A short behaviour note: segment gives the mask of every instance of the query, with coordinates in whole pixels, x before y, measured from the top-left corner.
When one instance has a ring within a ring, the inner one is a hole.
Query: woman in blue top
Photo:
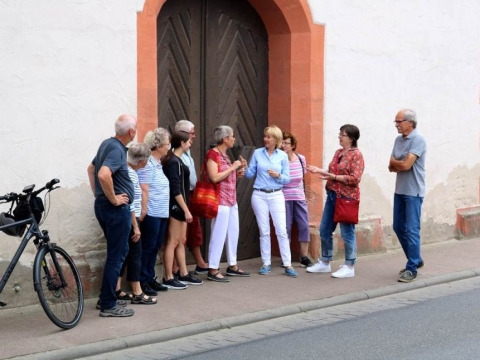
[[[271,272],[271,245],[269,215],[271,216],[273,222],[286,275],[292,277],[297,277],[297,274],[291,265],[291,257],[290,246],[286,228],[286,212],[284,194],[283,196],[282,187],[290,182],[289,163],[287,154],[278,148],[281,146],[283,137],[282,132],[277,126],[270,126],[264,129],[264,141],[265,147],[256,149],[253,154],[245,175],[248,179],[256,176],[251,202],[259,228],[260,236],[260,248],[263,265],[259,271],[259,274],[266,275]]]
[[[141,211],[138,215],[140,223],[140,227],[142,242],[142,253],[141,274],[140,279],[143,292],[148,295],[153,296],[157,295],[157,291],[166,291],[167,289],[156,280],[155,271],[155,265],[158,252],[162,245],[166,227],[168,222],[169,213],[168,206],[170,195],[169,181],[165,175],[162,167],[161,160],[167,153],[170,147],[170,135],[166,129],[158,128],[147,133],[145,137],[144,141],[152,151],[146,167],[137,171],[139,181],[142,192]]]

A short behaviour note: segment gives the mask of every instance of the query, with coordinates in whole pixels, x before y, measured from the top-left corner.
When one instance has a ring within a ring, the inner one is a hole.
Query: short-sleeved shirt
[[[306,171],[306,167],[305,156],[296,153],[296,160],[289,162],[290,166],[290,182],[283,186],[283,190],[285,201],[300,201],[305,200],[305,193],[303,181]]]
[[[188,166],[183,163],[181,159],[174,154],[172,154],[170,158],[165,165],[164,169],[166,177],[167,177],[170,183],[170,209],[175,205],[179,206],[175,198],[176,196],[181,195],[188,207],[189,204],[190,192],[189,174],[190,175]]]
[[[127,159],[127,148],[116,138],[113,137],[103,141],[99,148],[96,157],[91,161],[95,168],[95,197],[105,196],[104,192],[100,184],[98,177],[98,172],[102,166],[106,166],[111,170],[112,174],[113,187],[115,195],[123,194],[127,194],[130,205],[134,199],[134,190],[133,185],[128,174]]]
[[[134,188],[134,200],[130,206],[130,208],[131,212],[135,212],[135,216],[139,218],[141,211],[141,201],[142,197],[141,196],[142,194],[140,186],[138,177],[137,172],[130,167],[128,167],[128,170],[129,176],[133,184]]]
[[[226,178],[221,181],[217,183],[219,194],[219,205],[228,206],[234,206],[236,203],[236,171],[232,171]],[[223,172],[230,168],[232,164],[228,156],[220,153],[212,149],[208,151],[206,156],[206,160],[211,159],[217,163],[218,167],[218,172]]]
[[[169,181],[163,171],[162,164],[154,158],[151,155],[145,167],[137,171],[140,184],[149,184],[147,211],[148,216],[160,218],[169,218],[169,193],[170,195]]]
[[[409,135],[405,137],[401,135],[396,138],[391,156],[397,160],[401,160],[405,159],[409,152],[417,156],[417,158],[410,169],[407,171],[402,171],[397,173],[395,190],[395,194],[424,197],[425,195],[425,161],[427,149],[425,138],[415,129]]]
[[[329,165],[329,172],[338,175],[344,176],[344,180],[343,182],[332,180],[328,180],[326,184],[326,190],[336,191],[336,193],[349,198],[360,200],[360,191],[359,186],[364,170],[364,160],[362,154],[358,148],[351,148],[342,156],[343,149],[338,149],[335,153],[333,158]]]

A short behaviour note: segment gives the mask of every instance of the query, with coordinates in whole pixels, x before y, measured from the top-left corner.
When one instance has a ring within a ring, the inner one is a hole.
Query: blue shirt
[[[190,190],[192,191],[195,187],[197,182],[197,178],[194,161],[190,154],[190,149],[186,151],[188,152],[183,153],[181,157],[181,159],[185,165],[187,165],[190,171],[189,179],[190,183]]]
[[[134,187],[134,199],[130,207],[131,212],[135,212],[135,217],[139,217],[141,213],[141,204],[142,194],[137,173],[129,165],[128,169],[128,173]]]
[[[417,158],[410,169],[411,170],[398,172],[396,179],[395,193],[401,195],[425,197],[425,162],[427,147],[425,139],[422,135],[420,135],[415,128],[408,136],[404,137],[401,135],[396,138],[391,156],[398,160],[404,160],[409,152],[417,156]]]
[[[279,189],[290,182],[290,168],[287,154],[283,151],[276,148],[272,155],[269,155],[265,147],[255,150],[251,158],[247,169],[245,175],[246,178],[256,177],[254,184],[254,189]],[[267,170],[273,170],[280,174],[280,178],[273,178],[268,174]]]
[[[124,193],[128,195],[130,205],[134,199],[134,190],[133,185],[128,174],[127,161],[127,148],[116,138],[112,137],[102,142],[95,157],[92,162],[95,167],[95,197],[103,196],[105,195],[98,179],[98,172],[102,166],[106,166],[111,170],[112,174],[113,187],[115,195],[123,194]]]

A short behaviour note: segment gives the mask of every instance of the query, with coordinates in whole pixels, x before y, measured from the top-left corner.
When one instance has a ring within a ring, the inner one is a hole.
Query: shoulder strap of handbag
[[[300,163],[302,168],[302,180],[303,184],[304,192],[306,195],[305,178],[305,166],[300,156],[295,151],[295,154],[299,160]]]
[[[181,168],[182,166],[180,162],[178,162],[179,168],[179,173],[181,181],[182,195],[185,202],[187,204],[186,196],[184,186],[184,173]]]

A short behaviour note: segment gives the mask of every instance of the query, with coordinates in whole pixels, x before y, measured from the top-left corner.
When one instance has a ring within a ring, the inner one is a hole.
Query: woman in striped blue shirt
[[[170,147],[170,135],[166,129],[158,128],[147,133],[144,140],[151,150],[151,155],[145,168],[137,171],[138,175],[142,194],[141,212],[139,218],[142,237],[142,260],[141,285],[144,293],[148,295],[156,295],[158,291],[166,291],[167,289],[160,282],[156,281],[155,272],[155,265],[158,252],[162,245],[166,227],[168,222],[169,212],[168,206],[170,198],[169,182],[163,171],[162,165],[160,159],[166,155]]]
[[[137,218],[141,212],[141,189],[136,171],[145,167],[151,154],[148,144],[134,144],[129,147],[127,155],[128,173],[134,187],[134,199],[130,207],[132,216],[132,226],[129,241],[129,251],[120,272],[120,276],[118,280],[116,293],[119,300],[131,300],[131,304],[153,304],[157,303],[157,299],[151,296],[144,294],[140,284],[141,262],[142,250],[141,235]],[[127,272],[126,279],[130,282],[133,294],[129,294],[121,290],[121,280],[126,268]]]

